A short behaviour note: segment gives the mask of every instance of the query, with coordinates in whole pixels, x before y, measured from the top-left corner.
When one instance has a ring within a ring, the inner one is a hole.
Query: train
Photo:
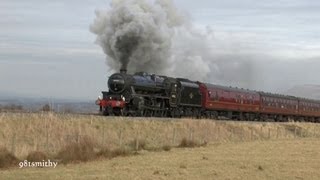
[[[320,101],[292,96],[276,94],[239,88],[234,87],[230,87],[190,80],[183,78],[177,78],[146,73],[147,72],[140,72],[133,74],[127,74],[127,70],[123,70],[110,76],[108,80],[109,91],[103,91],[101,97],[95,102],[100,108],[101,114],[108,116],[129,116],[152,117],[169,117],[173,118],[188,117],[196,118],[217,119],[243,120],[252,121],[265,121],[286,122],[291,121],[320,122]]]

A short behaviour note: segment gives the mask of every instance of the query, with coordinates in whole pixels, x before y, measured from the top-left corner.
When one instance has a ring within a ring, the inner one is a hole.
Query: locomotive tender
[[[98,99],[96,103],[100,106],[100,111],[105,115],[127,116],[166,117],[179,117],[183,116],[199,118],[207,118],[218,119],[222,117],[230,119],[258,121],[297,121],[320,122],[320,101],[282,95],[268,93],[236,88],[228,87],[180,78],[176,78],[151,74],[143,72],[136,73],[132,75],[126,73],[126,70],[121,70],[121,72],[113,74],[108,80],[109,92],[102,92],[104,98]]]

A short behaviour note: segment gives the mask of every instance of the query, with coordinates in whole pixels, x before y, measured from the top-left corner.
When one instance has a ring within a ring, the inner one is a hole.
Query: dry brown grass
[[[130,148],[130,149],[138,151],[141,150],[146,150],[147,148],[147,144],[145,140],[139,139],[136,139],[132,140],[132,141],[128,143],[128,145]]]
[[[133,156],[116,158],[108,160],[102,160],[85,163],[66,165],[58,164],[57,168],[53,169],[41,168],[30,168],[5,170],[1,172],[2,179],[18,179],[22,177],[26,179],[125,179],[246,179],[250,180],[263,179],[320,179],[320,150],[319,152],[320,143],[319,139],[305,138],[298,138],[297,139],[245,142],[231,142],[211,144],[205,147],[195,148],[177,148],[173,149],[169,152],[155,152],[141,151],[139,156]]]
[[[44,160],[45,161],[49,159],[50,159],[47,154],[44,153],[39,151],[35,151],[30,153],[29,153],[27,157],[26,156],[26,160],[28,160],[30,162],[40,162]]]
[[[127,156],[135,154],[133,151],[126,149],[118,149],[110,150],[106,148],[105,148],[101,150],[97,153],[98,158],[99,157],[107,158],[109,159],[117,157],[121,156],[119,157],[122,157]]]
[[[96,150],[95,152],[103,148],[114,149],[129,149],[135,147],[137,139],[139,143],[138,149],[161,149],[164,145],[173,146],[178,146],[183,138],[191,139],[196,142],[201,143],[207,142],[209,143],[218,142],[222,143],[227,142],[241,142],[261,140],[288,139],[308,137],[320,137],[320,125],[308,123],[268,123],[236,122],[205,120],[178,119],[140,118],[107,117],[88,115],[57,114],[51,113],[25,114],[27,113],[2,113],[0,116],[0,146],[5,147],[16,156],[21,159],[25,158],[30,152],[36,151],[40,151],[50,155],[56,154],[62,149],[71,144],[76,144],[83,139],[88,137],[94,141]]]
[[[67,145],[59,151],[57,155],[56,154],[56,159],[58,159],[58,161],[67,164],[65,163],[81,162],[85,162],[96,159],[95,144],[92,139],[88,137],[84,137],[77,142],[73,142]]]
[[[122,118],[80,115],[44,113],[38,114],[19,114],[5,113],[0,115],[0,146],[5,147],[0,152],[0,167],[9,167],[17,164],[19,159],[28,158],[32,161],[45,160],[46,156],[59,160],[60,166],[56,169],[45,170],[29,169],[13,169],[9,171],[3,171],[1,175],[6,179],[10,179],[24,176],[31,179],[56,178],[65,179],[65,177],[77,179],[99,178],[104,179],[234,179],[319,179],[320,175],[318,171],[320,162],[319,147],[320,125],[308,123],[272,123],[238,122],[205,120],[142,118]],[[79,164],[61,165],[68,162],[88,162]],[[185,147],[198,147],[200,148],[171,148],[180,146]],[[133,156],[137,150],[141,150],[138,156]],[[199,147],[207,143],[206,147]],[[148,151],[160,151],[154,153]]]
[[[183,148],[190,148],[199,147],[203,145],[199,143],[192,140],[188,140],[187,138],[183,138],[180,143],[178,147]]]
[[[11,153],[5,148],[0,148],[0,169],[7,168],[17,165],[17,164],[19,160]]]
[[[202,143],[196,142],[196,141],[185,138],[183,138],[180,143],[178,147],[183,148],[191,148],[205,146],[207,145],[207,142],[206,141]]]
[[[163,147],[162,145],[162,150],[166,151],[170,151],[172,147],[169,145],[164,145]]]

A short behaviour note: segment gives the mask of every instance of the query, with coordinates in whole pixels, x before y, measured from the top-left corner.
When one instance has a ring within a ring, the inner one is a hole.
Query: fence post
[[[48,125],[46,125],[46,151],[49,152],[49,144],[48,146],[49,142],[49,138]]]
[[[286,128],[284,131],[284,138],[287,139],[288,139],[288,130]]]
[[[294,134],[294,138],[296,138],[297,134],[297,127],[295,127]]]
[[[104,147],[105,143],[105,127],[103,123],[102,134],[102,144]]]
[[[268,138],[270,141],[271,137],[271,131],[269,127],[268,129]]]
[[[245,140],[244,136],[245,138],[245,133],[244,129],[241,129],[241,135],[239,136],[239,140],[242,142],[246,141]]]
[[[189,138],[192,142],[193,140],[193,131],[190,127],[189,132]]]
[[[16,137],[16,133],[14,133],[12,137],[11,148],[12,155],[13,154],[15,154],[15,149]]]
[[[208,128],[206,128],[205,134],[203,139],[203,143],[208,142]]]
[[[119,134],[119,146],[121,149],[122,145],[122,129],[120,129]]]
[[[80,144],[80,140],[81,136],[80,133],[77,133],[77,143]]]
[[[219,139],[220,133],[220,127],[219,126],[215,126],[217,127],[216,137],[216,141],[220,140]]]
[[[172,142],[173,146],[175,146],[176,140],[176,128],[174,128],[173,131],[173,138]]]
[[[139,132],[137,132],[136,139],[135,143],[136,141],[135,148],[137,152],[139,149]]]
[[[230,141],[232,141],[233,133],[233,129],[230,129],[229,140]]]

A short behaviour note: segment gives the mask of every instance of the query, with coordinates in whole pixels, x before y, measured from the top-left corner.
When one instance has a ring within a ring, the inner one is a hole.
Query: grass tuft
[[[44,153],[39,151],[34,151],[30,153],[29,153],[26,159],[30,162],[39,162],[43,160],[48,160],[48,156]]]
[[[113,155],[111,157],[126,156],[133,154],[133,153],[128,150],[121,148],[123,149],[117,149],[113,150],[111,155]]]
[[[180,143],[178,147],[183,148],[191,148],[201,146],[199,144],[192,140],[188,140],[187,138],[183,138]]]
[[[172,147],[168,145],[164,145],[163,147],[162,145],[162,149],[165,151],[170,151]]]
[[[205,140],[203,143],[199,143],[193,140],[188,140],[187,138],[183,138],[178,146],[178,147],[183,148],[189,148],[202,147],[207,145],[207,143]]]
[[[132,153],[132,152],[126,149],[120,148],[122,149],[118,149],[112,150],[112,151],[107,148],[105,148],[101,150],[97,153],[98,158],[99,157],[109,158],[109,159],[121,156],[124,157],[124,156],[128,156],[134,153]]]
[[[0,148],[0,169],[3,168],[7,168],[17,165],[19,160],[11,153],[5,148]]]
[[[96,158],[96,155],[94,150],[95,144],[92,140],[92,139],[88,137],[85,137],[81,139],[80,138],[79,142],[73,142],[63,148],[57,155],[57,159],[61,160],[62,163],[79,162],[88,162],[86,161],[92,160]]]

